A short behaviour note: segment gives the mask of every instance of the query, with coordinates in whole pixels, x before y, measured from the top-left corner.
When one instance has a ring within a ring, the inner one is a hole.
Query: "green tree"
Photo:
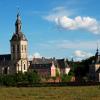
[[[13,75],[3,75],[2,79],[3,83],[3,85],[10,86],[15,86],[16,85],[15,76]]]
[[[62,82],[70,82],[70,81],[72,77],[71,75],[64,74],[64,76],[63,74],[61,78]]]
[[[59,77],[60,75],[60,70],[57,66],[56,71],[56,77]]]
[[[35,71],[31,71],[33,72],[29,72],[27,73],[28,77],[28,82],[31,84],[35,83],[39,83],[40,82],[40,78],[37,72]]]

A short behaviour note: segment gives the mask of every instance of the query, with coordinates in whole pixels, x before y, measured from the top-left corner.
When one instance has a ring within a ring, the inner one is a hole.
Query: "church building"
[[[0,73],[5,74],[12,74],[20,72],[27,72],[29,66],[28,57],[27,50],[28,46],[28,42],[25,36],[22,32],[21,29],[22,25],[19,13],[18,12],[17,17],[15,24],[15,31],[10,41],[10,44],[11,54],[8,54],[0,55]]]

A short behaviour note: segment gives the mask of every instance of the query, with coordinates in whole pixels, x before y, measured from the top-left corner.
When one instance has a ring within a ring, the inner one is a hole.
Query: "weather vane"
[[[20,10],[18,5],[16,7],[17,9],[17,13],[20,13]]]

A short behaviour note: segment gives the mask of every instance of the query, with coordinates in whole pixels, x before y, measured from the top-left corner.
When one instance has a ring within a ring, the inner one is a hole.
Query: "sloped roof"
[[[57,66],[60,68],[65,68],[66,66],[64,59],[57,59]]]
[[[50,69],[52,64],[50,63],[46,64],[30,64],[32,65],[28,68],[33,69]]]
[[[7,61],[11,60],[11,54],[3,54],[5,55],[0,55],[0,61]]]
[[[27,40],[25,36],[22,32],[18,33],[14,33],[11,39],[11,41],[15,41],[22,40],[27,41]]]
[[[53,59],[40,58],[33,58],[32,63],[33,64],[45,64],[52,63]]]
[[[42,66],[48,67],[50,65],[52,65],[52,60],[54,62],[55,66],[59,67],[60,68],[64,68],[69,67],[67,61],[66,61],[63,59],[54,59],[50,58],[52,59],[40,58],[33,58],[33,60],[31,62],[31,66],[29,67],[33,66],[36,67],[34,66],[41,67],[39,66],[44,67]],[[52,66],[50,66],[50,67],[51,67]]]

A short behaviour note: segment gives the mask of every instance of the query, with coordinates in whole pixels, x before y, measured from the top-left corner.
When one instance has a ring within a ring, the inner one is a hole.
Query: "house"
[[[70,68],[67,63],[68,62],[63,59],[55,59],[53,58],[47,59],[43,57],[41,58],[34,58],[32,59],[34,60],[30,61],[30,65],[29,69],[30,71],[34,70],[38,72],[38,74],[42,77],[56,77],[58,73],[58,76],[65,74],[68,74],[70,70]]]
[[[98,48],[97,47],[96,55],[95,53],[95,58],[92,62],[92,63],[89,68],[89,74],[90,80],[100,82],[100,56]]]

